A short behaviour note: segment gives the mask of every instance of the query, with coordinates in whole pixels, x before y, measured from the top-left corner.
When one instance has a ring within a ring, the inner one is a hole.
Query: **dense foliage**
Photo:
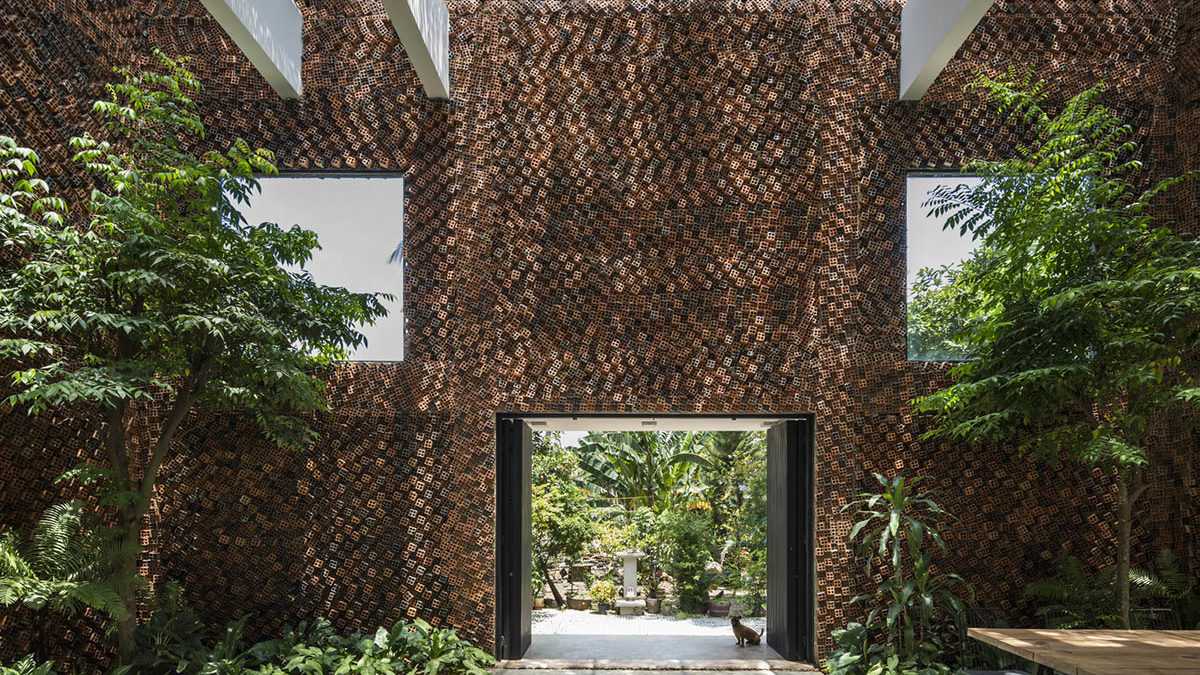
[[[1034,581],[1025,587],[1025,596],[1036,604],[1036,613],[1049,628],[1120,628],[1122,621],[1114,592],[1116,568],[1111,566],[1096,572],[1087,569],[1078,558],[1066,557],[1060,561],[1055,575]],[[1145,629],[1200,629],[1200,591],[1197,580],[1182,569],[1178,560],[1170,550],[1162,550],[1157,556],[1152,567],[1145,569],[1131,568],[1128,579],[1131,590],[1131,627]]]
[[[958,314],[960,299],[957,295],[962,293],[961,287],[955,284],[959,273],[959,265],[949,265],[933,268],[923,268],[917,271],[907,304],[907,358],[911,360],[949,362],[962,361],[969,357],[969,348],[964,342],[962,336],[965,319],[963,315]]]
[[[719,432],[711,435],[714,441],[707,446],[720,457],[727,459],[709,461],[720,468],[722,478],[718,483],[719,488],[708,501],[713,504],[714,514],[720,511],[721,517],[714,516],[714,524],[725,548],[720,552],[723,565],[722,583],[736,593],[744,591],[749,604],[743,610],[750,615],[758,615],[765,612],[767,572],[767,483],[765,434]]]
[[[1116,596],[1123,625],[1129,626],[1129,545],[1134,506],[1144,491],[1154,421],[1200,399],[1191,358],[1200,343],[1200,245],[1154,224],[1151,202],[1181,179],[1162,181],[1140,190],[1147,179],[1132,129],[1101,103],[1103,87],[1095,86],[1070,99],[1056,115],[1048,112],[1044,87],[1028,80],[980,78],[975,84],[1033,139],[1007,160],[970,162],[965,169],[982,177],[980,185],[939,186],[927,202],[933,216],[946,216],[946,226],[974,236],[979,242],[972,256],[917,298],[931,322],[955,320],[941,328],[971,359],[952,369],[953,385],[917,401],[918,410],[935,415],[934,436],[976,442],[1014,441],[1022,453],[1053,462],[1065,457],[1099,468],[1114,478],[1119,496]]]
[[[9,665],[0,664],[0,675],[55,675],[54,663],[49,662],[40,662],[36,660],[31,656],[27,656]]]
[[[596,523],[592,517],[587,492],[578,484],[583,475],[578,466],[577,456],[559,445],[555,436],[539,436],[532,456],[531,489],[532,553],[534,592],[539,592],[543,581],[548,584],[558,606],[563,606],[564,599],[549,569],[551,562],[566,561],[569,565],[580,557],[596,535]]]
[[[713,537],[710,520],[705,513],[692,510],[666,511],[660,515],[659,536],[661,561],[664,569],[674,580],[679,600],[679,609],[685,612],[704,612],[709,602],[709,589],[713,579],[707,567],[712,558],[710,549]]]
[[[130,662],[113,670],[113,675],[457,675],[485,675],[495,663],[493,658],[449,629],[435,628],[423,620],[401,621],[370,634],[340,635],[325,618],[284,630],[280,637],[251,643],[245,639],[246,616],[213,631],[184,600],[180,587],[168,583],[155,598],[156,605],[148,621],[135,629],[136,651]],[[51,662],[37,662],[31,655],[9,666],[0,665],[0,675],[55,675],[59,672]]]
[[[67,206],[38,175],[36,153],[0,136],[0,242],[3,258],[24,263],[0,268],[0,353],[14,391],[3,404],[33,415],[65,406],[95,412],[103,443],[105,463],[76,472],[73,477],[100,487],[99,503],[111,511],[111,583],[125,609],[116,616],[122,661],[132,657],[141,527],[162,466],[194,405],[221,406],[251,415],[271,440],[296,447],[313,439],[305,416],[325,408],[323,383],[314,371],[365,340],[356,327],[384,314],[379,296],[319,285],[302,269],[317,247],[317,235],[303,229],[245,223],[238,210],[258,191],[255,176],[276,173],[271,154],[236,140],[228,149],[197,154],[190,149],[204,140],[204,128],[193,99],[200,85],[183,64],[157,53],[155,68],[141,72],[122,70],[93,109],[103,135],[73,137],[74,161],[95,182],[89,198],[67,219]],[[133,460],[128,422],[139,404],[163,406],[144,464]]]
[[[213,634],[183,599],[177,586],[170,586],[160,595],[158,606],[147,623],[139,627],[137,634],[137,654],[130,665],[117,671],[116,675],[313,675],[350,673],[366,675],[435,675],[439,673],[483,675],[493,663],[491,656],[458,637],[454,630],[435,628],[421,620],[398,622],[389,628],[380,628],[370,635],[339,635],[324,618],[286,630],[279,638],[248,644],[244,638],[245,619],[234,621]]]
[[[590,433],[582,442],[577,454],[589,488],[595,494],[606,498],[628,509],[649,507],[658,512],[679,504],[688,497],[688,489],[694,485],[697,468],[705,466],[705,458],[696,451],[697,435],[684,433],[636,432]]]
[[[867,613],[864,623],[853,623],[832,632],[837,648],[824,665],[831,675],[893,675],[952,673],[964,639],[966,602],[960,595],[971,590],[957,574],[937,572],[933,552],[946,550],[938,525],[950,516],[918,488],[923,479],[902,474],[889,478],[875,474],[879,492],[865,493],[842,509],[858,518],[848,538],[867,565],[868,574],[878,570],[886,576],[874,593],[857,597],[852,602],[863,605]]]

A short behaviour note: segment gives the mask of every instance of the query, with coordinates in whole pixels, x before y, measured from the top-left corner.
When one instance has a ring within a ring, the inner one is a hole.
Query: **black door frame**
[[[528,418],[560,418],[583,419],[617,418],[778,419],[783,423],[802,422],[788,425],[793,430],[790,444],[800,455],[793,474],[801,490],[794,493],[804,503],[795,505],[797,545],[788,549],[795,557],[788,566],[795,571],[797,584],[791,600],[797,621],[789,622],[793,633],[785,643],[795,647],[783,658],[812,662],[815,656],[815,481],[815,416],[810,413],[654,413],[518,412],[498,412],[496,416],[495,572],[495,656],[501,659],[520,659],[530,644],[509,644],[508,635],[528,633],[530,594],[523,584],[520,565],[530,566],[528,546],[512,546],[514,537],[521,537],[522,520],[528,522],[528,500],[520,497],[528,494],[530,460],[528,442],[523,440],[531,428],[522,421]]]
[[[767,643],[786,659],[814,661],[815,612],[813,593],[815,587],[814,560],[814,494],[813,425],[811,419],[792,419],[781,421],[767,430],[768,484]]]
[[[497,438],[495,536],[496,585],[495,654],[497,658],[519,659],[530,646],[530,628],[532,601],[526,580],[530,573],[531,562],[530,505],[531,458],[529,450],[532,436],[531,428],[519,417],[498,418],[496,428]],[[508,638],[513,635],[522,635],[523,639],[519,644]]]

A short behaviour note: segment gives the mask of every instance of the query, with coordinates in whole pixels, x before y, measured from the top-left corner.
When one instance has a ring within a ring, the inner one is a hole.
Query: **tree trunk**
[[[118,558],[115,563],[117,581],[117,589],[125,614],[117,623],[118,653],[118,665],[130,665],[136,653],[136,635],[138,606],[136,581],[138,573],[138,561],[140,554],[141,518],[136,507],[122,508],[119,515],[122,531],[118,545]]]
[[[1118,522],[1118,541],[1116,583],[1117,601],[1122,629],[1130,629],[1130,585],[1129,581],[1132,502],[1129,477],[1125,472],[1119,472],[1118,477],[1119,503]]]
[[[551,576],[549,573],[548,568],[545,562],[539,560],[539,566],[543,576],[546,580],[554,597],[557,608],[561,610],[564,608],[564,601]]]

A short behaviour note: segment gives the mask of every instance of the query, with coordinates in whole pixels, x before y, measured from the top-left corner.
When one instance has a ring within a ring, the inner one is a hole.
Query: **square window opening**
[[[383,301],[389,314],[376,320],[375,324],[357,328],[366,338],[366,343],[351,351],[349,360],[392,362],[403,360],[407,348],[404,303],[405,260],[404,233],[404,178],[401,174],[336,172],[306,173],[282,172],[279,176],[260,177],[261,193],[251,196],[250,203],[241,209],[248,223],[273,222],[285,228],[297,225],[317,233],[320,247],[305,267],[317,283],[343,287],[354,292],[382,292],[391,294],[394,299]]]
[[[948,321],[932,315],[918,296],[917,290],[941,287],[947,280],[947,272],[971,256],[978,243],[970,234],[962,234],[956,229],[946,229],[945,224],[949,214],[931,215],[925,203],[939,186],[977,186],[983,181],[982,177],[960,173],[935,173],[914,171],[906,175],[906,340],[908,360],[930,362],[961,362],[968,358],[966,350],[952,339],[952,318]]]

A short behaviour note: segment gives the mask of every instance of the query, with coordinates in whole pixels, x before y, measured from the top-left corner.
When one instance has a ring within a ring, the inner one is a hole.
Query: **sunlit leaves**
[[[1194,374],[1181,358],[1197,346],[1200,335],[1200,247],[1151,221],[1148,203],[1184,178],[1170,179],[1140,190],[1146,181],[1131,127],[1102,104],[1104,87],[1096,86],[1068,100],[1057,113],[1048,112],[1043,84],[1012,76],[1000,79],[981,78],[975,83],[1032,142],[1006,160],[970,162],[968,169],[984,179],[977,187],[960,185],[936,190],[925,206],[955,228],[979,238],[979,246],[965,264],[930,275],[913,304],[930,324],[946,330],[954,344],[973,359],[952,369],[954,385],[915,401],[917,410],[934,414],[937,422],[930,434],[968,441],[1017,441],[1020,449],[1051,460],[1066,456],[1111,469],[1138,467],[1146,462],[1144,449],[1150,420],[1176,402],[1189,401]]]
[[[5,245],[27,261],[0,278],[0,354],[23,364],[9,376],[16,389],[6,403],[36,412],[81,402],[106,406],[169,394],[203,372],[199,399],[249,412],[270,438],[292,447],[312,441],[305,416],[325,407],[323,388],[313,371],[364,342],[357,327],[383,315],[382,297],[318,285],[302,268],[318,245],[316,234],[297,228],[247,224],[237,210],[257,194],[256,176],[276,173],[271,154],[237,139],[227,150],[195,155],[188,148],[204,134],[194,101],[200,84],[182,63],[158,53],[157,68],[145,71],[123,70],[92,109],[104,129],[100,137],[85,135],[70,140],[76,163],[97,180],[80,221],[61,227],[64,206],[37,175],[37,154],[8,138],[0,138],[0,231]]]
[[[833,631],[839,648],[825,664],[830,672],[845,675],[864,672],[952,672],[945,662],[948,653],[956,651],[949,643],[961,640],[966,607],[960,593],[970,598],[972,590],[959,575],[937,572],[932,552],[947,550],[937,525],[951,518],[921,487],[925,479],[901,474],[890,477],[873,474],[880,488],[874,492],[864,492],[841,509],[857,518],[847,539],[865,560],[868,574],[882,571],[883,579],[874,593],[857,596],[851,602],[868,607],[865,625],[852,624],[843,631]],[[896,667],[889,671],[883,667],[889,663]]]

